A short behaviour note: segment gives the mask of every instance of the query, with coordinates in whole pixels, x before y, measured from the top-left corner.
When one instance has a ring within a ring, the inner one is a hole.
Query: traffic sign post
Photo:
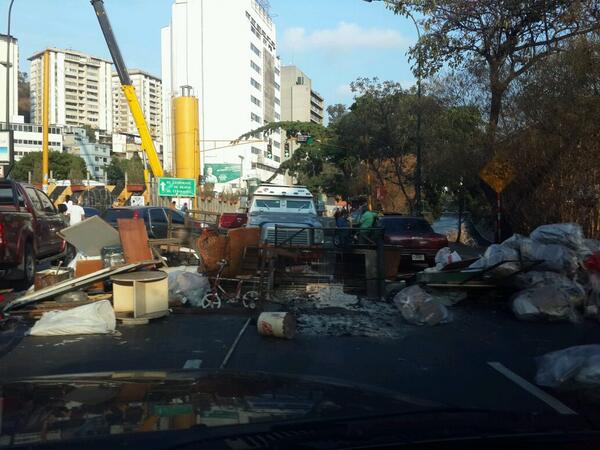
[[[162,177],[158,179],[158,195],[162,197],[185,197],[192,198],[196,196],[196,180],[192,178],[168,178]]]
[[[501,239],[501,221],[502,217],[501,208],[501,194],[514,179],[517,174],[511,164],[506,161],[499,158],[493,158],[479,173],[480,178],[496,192],[496,243],[500,243]]]

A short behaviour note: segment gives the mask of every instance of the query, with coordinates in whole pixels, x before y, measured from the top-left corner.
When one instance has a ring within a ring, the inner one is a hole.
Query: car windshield
[[[378,222],[387,232],[407,234],[416,233],[429,233],[434,232],[427,221],[421,219],[399,218],[383,218]]]
[[[130,440],[132,432],[158,433],[150,446],[161,446],[166,435],[241,433],[225,445],[287,448],[378,447],[390,432],[402,433],[403,443],[432,442],[468,435],[484,449],[486,438],[519,434],[565,440],[600,430],[600,0],[6,0],[0,2],[0,446],[56,445],[60,439],[91,440],[110,434],[109,448],[147,448]],[[365,430],[348,419],[365,415],[384,421]],[[249,436],[260,421],[273,423],[266,438]],[[424,410],[445,409],[432,420]],[[383,420],[390,414],[400,414],[400,422]],[[310,441],[326,434],[328,443]]]

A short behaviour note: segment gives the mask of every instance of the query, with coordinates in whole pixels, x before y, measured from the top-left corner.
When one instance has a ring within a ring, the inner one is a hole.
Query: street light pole
[[[10,0],[8,15],[7,32],[7,44],[6,48],[7,53],[6,60],[6,118],[6,130],[8,131],[10,128],[10,104],[9,100],[10,92],[10,68],[11,64],[10,57],[10,46],[12,38],[11,37],[11,19],[12,11],[14,0]]]
[[[416,135],[417,145],[416,152],[415,185],[415,210],[418,216],[422,213],[422,135],[421,131],[422,127],[422,110],[421,106],[422,86],[422,63],[423,61],[421,49],[419,48],[417,67],[417,100],[418,106],[417,114]],[[421,33],[417,22],[413,15],[408,11],[404,12],[412,21],[415,27],[417,33],[418,41],[421,41]],[[374,1],[380,1],[387,4],[396,5],[398,4],[392,0],[362,0],[370,3]]]

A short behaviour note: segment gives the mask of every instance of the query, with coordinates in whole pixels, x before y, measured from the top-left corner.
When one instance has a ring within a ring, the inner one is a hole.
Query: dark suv
[[[149,238],[154,239],[163,239],[168,237],[169,222],[176,229],[191,228],[192,230],[205,228],[208,226],[202,222],[188,218],[186,227],[186,215],[180,211],[165,207],[153,206],[144,206],[142,207],[125,207],[109,208],[102,214],[102,218],[114,227],[118,227],[117,219],[132,218],[139,218],[144,220]]]

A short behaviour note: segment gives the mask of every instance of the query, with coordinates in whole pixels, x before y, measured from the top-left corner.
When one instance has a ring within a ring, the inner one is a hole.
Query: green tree
[[[144,168],[143,161],[136,151],[130,160],[126,160],[125,170],[127,174],[127,178],[129,183],[136,184],[141,184],[145,182],[144,173]]]
[[[84,174],[86,170],[86,165],[84,160],[78,156],[56,151],[49,151],[49,171],[52,172],[54,178],[60,180],[66,180],[70,178],[71,169],[75,168]],[[16,163],[12,173],[15,178],[20,181],[27,181],[29,172],[31,172],[35,181],[38,177],[41,183],[41,174],[42,152],[32,152],[26,154]]]
[[[329,105],[326,109],[328,116],[328,120],[329,126],[335,125],[340,119],[343,115],[347,113],[347,109],[346,105],[338,103],[338,104]]]
[[[124,167],[125,165],[121,159],[113,156],[110,163],[106,167],[106,171],[107,181],[111,184],[116,184],[120,182],[124,182],[125,176],[125,172]]]
[[[408,15],[415,13],[422,18],[420,22],[425,32],[415,47],[410,52],[415,64],[415,74],[422,68],[422,75],[431,75],[446,66],[465,69],[471,64],[486,66],[489,105],[487,127],[487,147],[490,154],[496,151],[496,137],[505,94],[513,82],[545,58],[562,50],[572,37],[587,34],[600,28],[600,3],[596,0],[534,0],[526,2],[519,2],[512,0],[400,0],[387,2],[389,7],[399,14]]]

